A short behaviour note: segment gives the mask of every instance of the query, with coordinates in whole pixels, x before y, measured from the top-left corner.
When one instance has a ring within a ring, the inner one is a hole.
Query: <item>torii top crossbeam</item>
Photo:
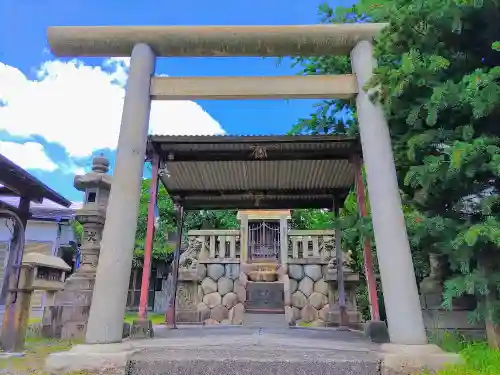
[[[53,53],[57,56],[84,56],[105,57],[110,56],[129,57],[135,44],[142,43],[149,45],[158,57],[169,56],[201,57],[206,56],[262,56],[319,55],[348,54],[359,41],[372,39],[387,25],[383,23],[366,23],[361,24],[294,25],[290,26],[93,26],[79,26],[49,27],[48,32],[48,39]]]

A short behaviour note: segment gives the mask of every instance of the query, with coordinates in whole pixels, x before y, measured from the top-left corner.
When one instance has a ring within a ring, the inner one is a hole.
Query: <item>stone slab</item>
[[[256,357],[250,358],[225,357],[217,358],[220,353],[214,353],[214,358],[187,358],[168,360],[158,358],[146,360],[132,360],[129,365],[128,374],[133,375],[168,375],[172,374],[195,375],[255,375],[299,375],[307,374],[324,375],[328,374],[371,375],[378,374],[378,363],[374,361],[365,361],[353,359],[337,359],[333,358],[321,361],[309,359],[305,359],[303,353],[298,351],[294,353],[289,353],[286,357],[278,359],[274,357],[264,359],[259,357],[263,353],[252,353]]]
[[[286,328],[267,329],[230,326],[200,327],[179,326],[179,329],[167,329],[163,327],[155,327],[155,338],[150,340],[129,340],[116,344],[77,345],[67,352],[50,354],[45,365],[48,373],[61,374],[65,372],[83,370],[122,374],[128,365],[128,373],[143,374],[160,367],[167,373],[174,371],[187,374],[191,373],[204,374],[200,370],[201,366],[219,370],[224,369],[224,374],[253,374],[243,369],[252,369],[262,375],[261,371],[270,371],[273,362],[278,363],[285,370],[294,373],[304,370],[300,361],[295,361],[293,365],[286,365],[290,358],[299,358],[297,353],[302,353],[302,358],[307,357],[321,361],[315,368],[319,374],[326,374],[326,368],[338,368],[338,373],[372,375],[376,372],[365,372],[378,366],[378,357],[373,353],[374,346],[362,340],[360,334],[324,329],[303,329],[293,330]],[[224,359],[235,359],[234,370],[224,364]],[[159,363],[166,358],[170,361],[167,365]],[[190,372],[189,365],[198,372]],[[261,364],[249,364],[260,360]],[[364,373],[356,369],[366,369]],[[150,359],[155,365],[148,364]]]
[[[409,345],[383,344],[380,348],[379,354],[381,361],[381,366],[380,371],[381,375],[411,375],[421,373],[426,370],[432,373],[448,365],[460,363],[462,358],[457,354],[444,352],[437,345]]]
[[[128,340],[118,344],[77,345],[67,352],[49,354],[46,364],[46,370],[53,374],[61,374],[65,372],[87,370],[110,374],[145,375],[181,374],[186,375],[222,374],[231,375],[243,374],[248,375],[292,375],[297,374],[334,375],[338,374],[355,375],[407,375],[418,373],[423,369],[435,370],[445,365],[459,362],[458,355],[443,352],[436,345],[400,345],[388,344],[378,345],[365,340],[362,332],[342,331],[326,328],[256,328],[229,326],[199,327],[180,326],[179,329],[161,329],[161,337],[149,340]]]
[[[80,345],[74,346],[71,350],[64,352],[53,353],[48,356],[45,363],[45,370],[51,374],[63,374],[74,371],[94,371],[100,373],[126,375],[126,370],[128,361],[132,354],[140,350],[127,343],[119,343],[117,344],[104,344]]]
[[[21,358],[25,356],[25,353],[23,352],[0,352],[0,360],[5,360],[13,358]],[[2,373],[1,370],[0,373]]]
[[[210,329],[205,331],[205,337],[197,337],[196,333],[197,329],[185,330],[178,329],[186,333],[183,338],[170,337],[164,347],[150,347],[131,356],[128,368],[129,374],[153,375],[168,374],[203,374],[246,375],[325,374],[378,375],[379,359],[354,333],[345,343],[335,339],[337,332],[330,330],[309,330],[269,329],[265,328],[255,329],[241,327],[236,329]]]
[[[259,314],[245,313],[243,319],[243,326],[247,327],[262,328],[286,328],[289,327],[284,314]]]
[[[484,323],[476,323],[474,324],[469,322],[469,311],[457,311],[435,310],[422,310],[424,321],[425,326],[430,329],[432,328],[437,329],[449,329],[453,330],[468,329],[484,330],[485,328]]]
[[[274,311],[284,313],[284,284],[279,282],[249,282],[247,285],[247,299],[245,305],[247,312],[270,312]]]

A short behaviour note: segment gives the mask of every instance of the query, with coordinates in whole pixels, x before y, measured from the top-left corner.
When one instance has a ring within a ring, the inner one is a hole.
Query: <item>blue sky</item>
[[[81,194],[73,188],[73,175],[88,170],[92,154],[103,152],[113,160],[117,140],[128,60],[124,59],[58,59],[50,54],[46,40],[46,27],[57,25],[272,25],[313,24],[318,23],[317,7],[323,0],[246,0],[242,1],[216,0],[186,0],[180,1],[140,0],[105,1],[99,0],[1,0],[0,5],[0,152],[25,168],[44,182],[71,200],[81,201]],[[298,118],[309,115],[314,101],[309,100],[272,100],[266,101],[237,101],[155,102],[152,111],[150,128],[152,133],[173,134],[211,134],[225,132],[229,134],[279,134],[287,132]],[[157,63],[157,73],[178,76],[288,75],[297,73],[286,61],[278,66],[275,58],[163,58]],[[331,6],[348,5],[353,1],[340,0],[328,2]]]

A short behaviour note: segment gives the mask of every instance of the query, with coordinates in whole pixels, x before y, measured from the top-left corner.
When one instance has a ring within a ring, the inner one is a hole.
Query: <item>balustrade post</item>
[[[280,263],[284,265],[287,264],[288,260],[288,220],[286,216],[282,216],[281,218],[280,216]]]
[[[240,258],[242,263],[247,263],[248,261],[248,216],[245,214],[240,216]]]

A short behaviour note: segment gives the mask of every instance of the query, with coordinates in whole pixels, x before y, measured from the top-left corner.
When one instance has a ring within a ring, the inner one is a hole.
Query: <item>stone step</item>
[[[269,347],[264,350],[247,347],[240,347],[236,342],[233,349],[221,347],[191,350],[148,351],[142,352],[129,361],[127,368],[127,375],[169,375],[173,374],[192,375],[300,375],[306,374],[325,375],[379,375],[379,360],[361,353],[314,350],[282,350]]]
[[[285,309],[284,298],[284,284],[280,282],[248,282],[246,288],[247,296],[245,304],[245,310],[249,313],[284,313]]]
[[[245,313],[243,320],[243,326],[251,328],[285,328],[289,326],[286,321],[285,314],[281,313],[272,314],[266,313]]]

